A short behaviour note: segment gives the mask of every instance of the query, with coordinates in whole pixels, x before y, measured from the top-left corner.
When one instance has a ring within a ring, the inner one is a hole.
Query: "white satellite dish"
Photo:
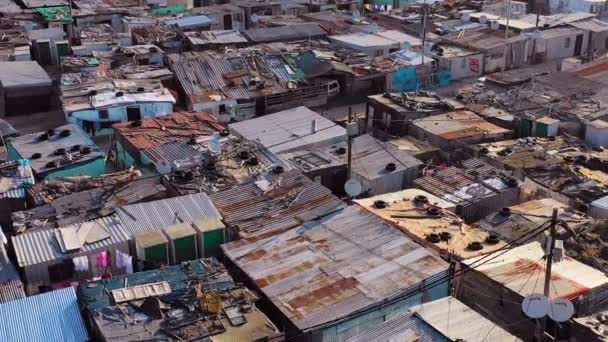
[[[344,189],[347,194],[351,197],[354,197],[359,195],[362,191],[362,186],[360,182],[354,179],[350,179],[345,182]]]
[[[208,144],[208,148],[210,152],[214,153],[218,153],[222,150],[221,149],[222,146],[219,138],[220,137],[214,136],[209,140]]]
[[[466,13],[464,15],[463,13],[461,20],[464,22],[469,22],[471,18],[470,15],[471,14]]]
[[[172,171],[172,167],[170,162],[166,160],[161,160],[155,165],[156,167],[157,172],[162,175],[171,173]]]
[[[549,308],[548,312],[548,316],[554,321],[559,322],[564,322],[568,320],[573,317],[574,313],[574,307],[570,300],[564,299],[559,298],[552,301]]]
[[[524,298],[522,302],[522,311],[529,317],[535,319],[541,318],[547,315],[549,308],[549,300],[544,295],[540,294],[533,294]]]
[[[486,24],[488,21],[488,17],[485,15],[481,15],[479,19],[479,23],[484,24]]]

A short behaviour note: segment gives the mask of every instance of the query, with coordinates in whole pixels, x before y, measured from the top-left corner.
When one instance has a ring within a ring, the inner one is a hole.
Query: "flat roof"
[[[5,89],[20,89],[30,87],[52,87],[52,81],[44,69],[35,61],[13,61],[9,62],[0,62],[0,81]]]
[[[359,32],[349,34],[341,35],[335,35],[327,37],[331,40],[344,43],[350,45],[364,47],[370,47],[389,46],[394,45],[399,43],[394,40],[377,35],[369,33]]]

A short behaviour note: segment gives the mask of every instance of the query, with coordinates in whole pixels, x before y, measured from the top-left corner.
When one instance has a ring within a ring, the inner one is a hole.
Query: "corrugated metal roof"
[[[165,199],[144,203],[129,205],[116,210],[126,232],[132,236],[149,232],[154,232],[159,231],[164,228],[179,223],[191,223],[200,220],[212,219],[221,220],[222,218],[220,214],[211,201],[208,195],[204,193],[195,194]]]
[[[335,143],[346,140],[346,130],[306,107],[301,106],[295,108],[256,118],[241,122],[234,123],[229,125],[230,131],[248,140],[259,142],[262,146],[267,148],[274,153],[283,152],[321,143]],[[313,119],[315,122],[315,133],[311,133],[311,127]]]
[[[35,184],[35,180],[32,169],[30,165],[30,161],[26,159],[12,161],[0,162],[0,169],[3,175],[0,178],[8,179],[9,184],[8,185],[9,189],[0,193],[0,199],[11,198],[15,199],[20,198],[25,198],[25,187],[31,186]]]
[[[268,182],[277,184],[276,188],[267,191],[263,190],[254,183],[243,184],[211,195],[211,199],[222,215],[227,224],[239,227],[241,236],[263,233],[273,234],[275,230],[283,230],[294,227],[304,222],[306,218],[311,219],[345,205],[343,202],[333,195],[330,190],[314,182],[296,170],[291,170],[272,178],[268,178]]]
[[[532,242],[528,244],[509,249],[503,254],[488,263],[476,263],[473,272],[479,272],[510,289],[523,297],[535,293],[539,293],[544,287],[544,277],[545,271],[544,262],[545,250],[539,242]],[[563,260],[552,264],[552,270],[550,298],[560,297],[572,300],[588,293],[597,287],[604,286],[608,283],[608,277],[601,272],[570,257],[564,255]],[[467,266],[475,262],[480,258],[474,258],[463,261]],[[539,281],[526,281],[531,278],[535,278]],[[493,259],[492,253],[488,258]]]
[[[439,198],[424,191],[416,189],[406,189],[406,190],[354,201],[366,210],[376,215],[422,244],[443,254],[449,254],[461,259],[465,259],[492,252],[502,248],[506,243],[489,244],[485,241],[489,233],[462,223],[459,218],[448,210],[454,208],[455,204]],[[447,231],[451,237],[447,240],[442,240],[436,243],[428,241],[427,237],[431,234],[440,234]],[[484,249],[477,251],[469,250],[468,245],[473,242],[481,242]],[[428,199],[428,203],[415,202],[416,196],[424,196]],[[441,210],[439,215],[432,216],[429,212],[429,208],[437,208]],[[384,201],[386,208],[380,208],[376,205],[377,201]]]
[[[4,139],[6,139],[17,134],[18,132],[11,124],[6,121],[2,119],[0,119],[0,132],[2,135]]]
[[[344,317],[361,309],[372,306],[420,285],[422,281],[448,269],[447,263],[372,215],[355,207],[348,207],[319,221],[310,221],[298,227],[270,237],[260,235],[257,241],[236,241],[221,246],[227,256],[244,271],[276,306],[300,329],[304,330]]]
[[[424,329],[424,322],[412,314],[410,313],[404,313],[390,319],[346,340],[345,342],[395,342],[402,341],[431,342],[437,341],[432,334],[428,334]]]
[[[192,16],[180,18],[165,20],[165,24],[173,26],[174,25],[180,28],[189,27],[209,25],[215,22],[215,20],[205,15],[198,15],[196,16]]]
[[[83,245],[78,251],[68,254],[63,254],[56,238],[56,234],[59,230],[58,229],[38,230],[11,237],[17,259],[18,266],[23,267],[76,256],[105,248],[122,242],[129,241],[130,238],[118,219],[115,215],[94,220],[106,229],[110,236],[109,238],[92,243]],[[73,227],[78,227],[78,224]]]
[[[0,340],[15,342],[46,342],[50,341],[79,342],[89,341],[89,337],[77,304],[76,294],[74,288],[69,288],[53,291],[2,304],[0,304]]]
[[[125,142],[130,147],[135,150],[150,148],[173,142],[184,142],[193,137],[205,136],[209,136],[224,129],[224,126],[211,114],[204,112],[177,112],[171,114],[159,117],[145,119],[141,121],[141,126],[136,126],[129,122],[115,124],[113,127],[121,142]]]
[[[257,29],[253,29],[242,31],[242,32],[252,43],[263,43],[305,39],[322,37],[326,35],[325,31],[321,29],[317,23],[304,23],[300,24],[277,27],[272,27]]]
[[[596,32],[594,33],[604,32],[608,31],[608,24],[604,21],[595,18],[591,18],[593,19],[583,21],[573,22],[568,25],[570,25],[583,30],[587,31]]]
[[[508,130],[490,123],[471,111],[465,110],[436,115],[414,120],[413,125],[430,133],[444,138],[448,140],[460,139],[475,136],[482,136],[488,134],[495,134],[508,133]]]
[[[16,269],[10,260],[6,252],[4,245],[0,244],[0,303],[6,302],[26,297],[24,286]]]
[[[409,309],[413,313],[442,334],[450,341],[484,342],[485,341],[508,342],[523,341],[486,318],[455,298],[450,296],[420,305]]]

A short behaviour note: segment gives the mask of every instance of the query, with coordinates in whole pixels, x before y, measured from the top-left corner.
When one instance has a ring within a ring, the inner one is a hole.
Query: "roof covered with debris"
[[[83,164],[95,160],[105,158],[105,154],[80,127],[72,124],[68,124],[54,129],[51,131],[28,134],[13,138],[8,142],[23,159],[30,159],[30,165],[39,177],[43,177],[51,172]]]
[[[372,215],[355,207],[349,207],[317,221],[310,221],[298,227],[270,236],[260,235],[256,241],[237,241],[221,246],[227,257],[246,273],[283,314],[301,330],[306,330],[344,317],[365,308],[371,307],[420,285],[423,281],[447,270],[447,263]]]
[[[465,224],[454,214],[449,210],[454,208],[455,204],[439,198],[425,191],[416,189],[408,189],[402,191],[376,196],[370,198],[355,200],[358,205],[377,216],[425,246],[436,250],[445,255],[452,255],[460,259],[465,259],[492,252],[501,248],[506,244],[502,243],[487,242],[488,233]],[[470,246],[473,242],[482,243],[482,248],[478,250]]]
[[[238,226],[241,238],[245,240],[249,237],[255,240],[258,235],[273,234],[299,225],[306,221],[345,206],[345,204],[332,194],[330,190],[314,182],[296,170],[292,170],[279,174],[271,174],[262,175],[256,182],[235,186],[229,189],[210,195],[212,201],[222,215],[227,224],[234,227]]]
[[[26,189],[35,184],[35,180],[29,160],[25,159],[20,159],[20,160],[0,162],[0,199],[11,198],[18,198],[25,199],[26,195]]]
[[[430,133],[441,137],[447,140],[457,140],[472,137],[499,134],[506,134],[511,131],[498,126],[487,121],[473,112],[464,110],[451,112],[444,114],[440,114],[419,119],[413,121],[413,125]]]
[[[9,258],[4,245],[0,246],[0,304],[27,297],[24,290],[24,285],[17,270]]]
[[[215,341],[234,341],[263,339],[275,334],[279,331],[266,316],[255,307],[256,295],[245,287],[236,284],[221,264],[211,259],[201,259],[163,268],[158,270],[148,271],[113,277],[102,281],[90,281],[78,286],[79,302],[92,317],[95,327],[106,341],[165,339],[197,340],[211,338]],[[162,294],[151,296],[149,291],[155,290]]]
[[[240,31],[232,30],[215,30],[211,31],[192,31],[184,33],[191,45],[221,44],[224,45],[248,43],[248,40],[242,35]]]

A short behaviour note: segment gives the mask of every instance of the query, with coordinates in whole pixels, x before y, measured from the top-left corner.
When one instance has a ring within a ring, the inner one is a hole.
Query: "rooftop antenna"
[[[507,8],[507,13],[505,31],[505,40],[503,54],[504,60],[504,64],[502,70],[504,72],[506,71],[507,65],[507,59],[509,31],[510,9],[511,11],[511,0],[505,0]],[[537,19],[537,28],[538,26],[538,17]]]

